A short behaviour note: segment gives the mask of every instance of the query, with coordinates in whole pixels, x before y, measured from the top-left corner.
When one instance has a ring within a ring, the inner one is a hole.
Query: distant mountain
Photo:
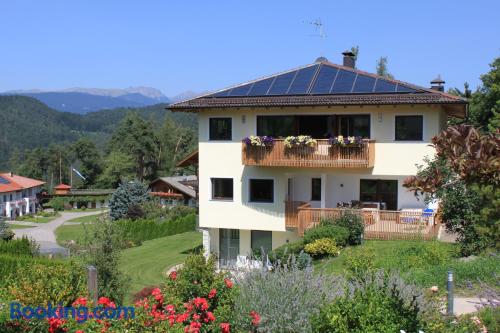
[[[209,91],[198,92],[190,91],[190,90],[179,94],[169,98],[172,103],[181,101],[189,99],[209,93]]]
[[[168,104],[158,104],[149,106],[133,108],[119,108],[90,112],[84,115],[67,112],[61,112],[53,109],[36,99],[28,96],[0,96],[0,171],[5,168],[12,152],[16,149],[23,150],[29,148],[46,147],[52,143],[72,142],[83,136],[87,136],[94,140],[99,147],[103,148],[112,133],[122,119],[130,112],[135,112],[140,116],[151,121],[157,127],[162,125],[165,117],[169,117],[180,126],[186,127],[197,128],[196,114],[187,113],[173,113],[165,109]]]
[[[108,89],[86,88],[72,88],[56,91],[28,90],[16,90],[3,93],[5,95],[21,95],[33,97],[46,104],[50,107],[59,111],[83,114],[94,111],[124,107],[140,107],[162,103],[168,103],[171,101],[158,90],[150,87],[131,87],[124,89]]]

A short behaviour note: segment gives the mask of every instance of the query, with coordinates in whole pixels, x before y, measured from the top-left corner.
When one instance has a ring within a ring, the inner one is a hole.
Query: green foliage
[[[0,216],[0,241],[7,241],[11,240],[14,236],[15,235],[13,231],[11,230],[9,226],[6,222],[4,218]]]
[[[65,202],[64,198],[60,197],[54,197],[49,201],[48,205],[54,209],[54,211],[60,211],[64,210],[65,206]]]
[[[311,243],[319,239],[328,238],[334,240],[337,245],[341,246],[345,246],[349,237],[349,230],[345,227],[329,224],[324,224],[317,227],[312,228],[307,230],[304,235],[304,243],[307,244]]]
[[[348,276],[360,279],[362,277],[374,269],[374,265],[375,253],[370,249],[365,247],[361,247],[358,251],[346,251],[346,257],[344,263],[346,270]]]
[[[294,263],[300,269],[304,269],[310,267],[312,262],[312,259],[310,255],[304,252],[304,244],[303,239],[295,242],[287,243],[273,250],[268,253],[268,257],[271,262],[273,266],[280,267]]]
[[[118,266],[122,248],[123,238],[120,228],[115,222],[103,217],[99,217],[96,222],[91,224],[89,229],[86,229],[86,245],[87,249],[86,262],[96,267],[98,274],[98,279],[99,295],[111,298],[117,302],[121,303],[126,292],[128,280],[120,271]]]
[[[433,308],[422,299],[422,291],[417,288],[408,285],[396,275],[385,276],[383,272],[366,275],[360,282],[353,281],[347,288],[344,295],[336,299],[331,303],[321,308],[320,313],[312,318],[313,332],[363,333],[396,332],[402,330],[409,332],[418,332],[425,324],[422,319],[422,315]]]
[[[103,160],[104,168],[102,174],[98,178],[97,182],[99,187],[106,188],[117,188],[121,182],[125,182],[134,179],[135,164],[132,156],[120,151],[113,151]]]
[[[335,241],[331,238],[321,238],[313,241],[312,243],[306,244],[304,249],[306,253],[310,254],[313,257],[317,258],[322,257],[326,255],[331,256],[337,256],[340,252],[340,247],[338,247]]]
[[[334,225],[342,227],[347,228],[349,232],[349,237],[347,241],[349,245],[355,245],[360,244],[362,236],[364,232],[364,225],[363,220],[360,215],[354,213],[346,209],[341,216],[333,221]]]
[[[0,240],[0,254],[21,255],[30,256],[34,256],[38,254],[38,247],[36,242],[29,240],[26,236],[19,239],[15,239],[7,241],[3,240]]]
[[[70,147],[76,160],[80,162],[79,170],[83,175],[86,179],[83,182],[84,187],[94,184],[98,176],[101,172],[101,164],[100,155],[94,142],[87,138],[81,138]]]
[[[389,74],[387,62],[388,64],[388,58],[386,57],[380,57],[378,61],[377,59],[376,69],[376,73],[381,76],[391,79],[394,79],[394,77],[390,72]]]
[[[141,204],[149,199],[148,190],[147,185],[141,182],[137,181],[123,182],[113,194],[109,202],[110,214],[112,220],[117,220],[125,217],[128,211],[130,206],[135,205]]]

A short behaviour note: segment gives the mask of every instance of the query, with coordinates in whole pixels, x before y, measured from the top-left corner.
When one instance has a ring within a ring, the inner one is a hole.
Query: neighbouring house
[[[67,195],[69,194],[71,190],[71,186],[62,183],[54,187],[54,194],[57,195]]]
[[[0,173],[0,216],[6,216],[7,218],[14,219],[18,216],[22,216],[26,214],[35,214],[39,205],[39,200],[38,196],[45,182],[38,180],[20,176],[10,172],[8,173]]]
[[[417,164],[423,164],[426,156],[432,157],[435,152],[430,145],[432,137],[445,128],[449,117],[464,117],[467,109],[467,100],[444,92],[444,80],[432,80],[431,89],[357,70],[353,53],[344,52],[343,66],[335,64],[322,57],[308,65],[234,86],[206,95],[172,104],[167,108],[175,112],[197,112],[199,127],[199,226],[205,230],[203,240],[205,251],[218,254],[222,264],[227,264],[262,248],[269,250],[300,238],[307,229],[319,224],[321,219],[338,217],[346,208],[362,217],[365,224],[365,238],[382,239],[419,237],[432,239],[437,233],[436,207],[429,207],[402,186],[404,179],[417,173]]]
[[[83,205],[87,208],[104,208],[108,206],[110,196],[114,193],[115,189],[74,189],[69,185],[61,183],[54,187],[52,193],[44,193],[43,198],[44,202],[48,202],[52,198],[56,197],[63,198],[67,209],[75,208],[81,208]]]
[[[198,177],[195,175],[189,175],[186,176],[161,177],[151,182],[150,187],[151,191],[149,195],[159,198],[161,204],[167,206],[176,206],[181,205],[195,207],[198,203],[197,190],[198,192]]]

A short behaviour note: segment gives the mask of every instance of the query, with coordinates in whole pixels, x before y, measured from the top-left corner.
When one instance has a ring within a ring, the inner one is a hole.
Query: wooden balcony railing
[[[363,140],[362,145],[351,147],[342,147],[330,145],[328,139],[318,139],[316,147],[286,148],[282,139],[276,139],[272,147],[265,147],[249,146],[242,142],[242,161],[243,165],[252,166],[272,166],[295,167],[321,167],[344,168],[368,168],[373,167],[375,154],[375,140]]]
[[[434,213],[428,213],[416,210],[408,211],[392,211],[372,209],[312,208],[309,203],[297,202],[292,201],[285,204],[288,209],[285,215],[286,227],[291,228],[297,228],[298,234],[302,236],[307,229],[317,226],[324,219],[334,219],[339,217],[347,211],[349,211],[360,216],[363,220],[365,226],[364,239],[381,239],[385,240],[394,239],[416,239],[431,240],[436,238],[439,228],[440,223],[438,216]]]

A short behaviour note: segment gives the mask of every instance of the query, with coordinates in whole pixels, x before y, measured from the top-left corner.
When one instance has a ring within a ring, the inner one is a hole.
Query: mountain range
[[[193,97],[200,94],[190,91],[184,92],[176,96],[170,98],[164,95],[160,90],[149,87],[133,87],[122,89],[81,88],[77,87],[59,90],[41,90],[37,89],[29,90],[13,90],[4,92],[0,95],[19,95],[32,97],[42,102],[51,108],[60,111],[81,114],[102,110],[124,107],[131,107],[135,108],[153,105],[161,103],[169,103]]]

